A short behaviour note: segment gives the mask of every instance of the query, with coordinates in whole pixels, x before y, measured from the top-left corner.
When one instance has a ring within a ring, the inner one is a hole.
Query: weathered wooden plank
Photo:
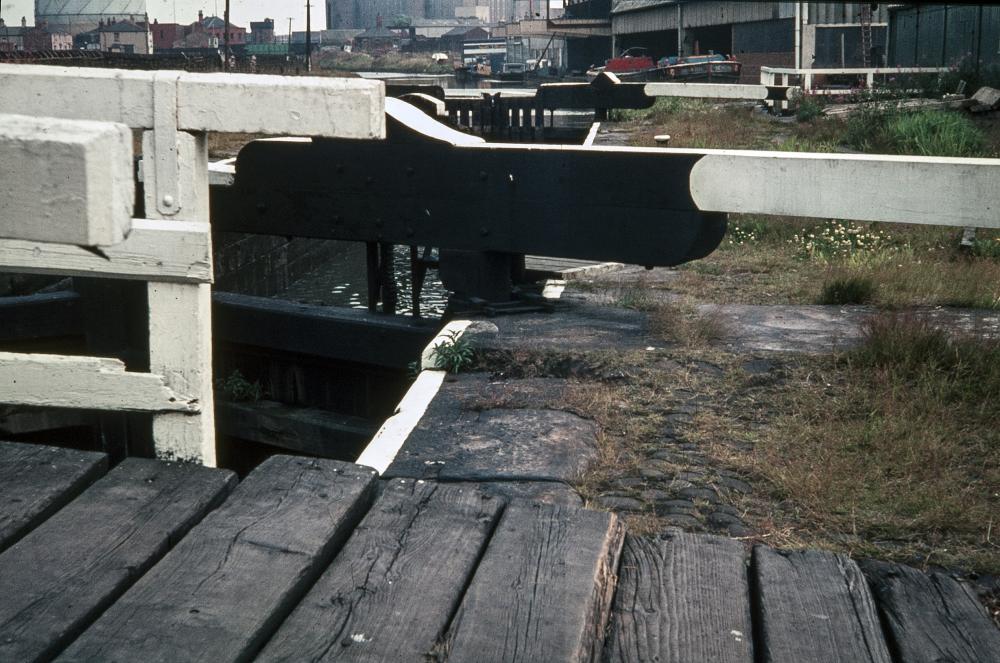
[[[995,626],[974,594],[964,585],[942,573],[924,574],[910,567],[892,563],[864,561],[860,565],[868,580],[875,596],[891,647],[897,660],[909,663],[1000,663],[1000,630]]]
[[[8,548],[64,505],[74,498],[85,488],[107,471],[107,458],[104,454],[37,445],[0,441],[0,552]]]
[[[205,223],[135,219],[129,236],[116,245],[103,248],[103,256],[73,244],[15,240],[0,240],[0,263],[6,270],[27,273],[70,275],[190,283],[211,283],[212,277],[210,226]]]
[[[164,376],[167,386],[188,394],[202,404],[201,412],[193,417],[167,413],[155,415],[153,419],[153,441],[157,457],[197,462],[210,466],[216,465],[212,352],[211,289],[207,283],[193,285],[149,282],[147,286],[149,358],[150,371]],[[176,131],[177,88],[163,80],[164,72],[154,78],[154,96],[157,102],[154,114],[155,130],[143,134],[144,157],[149,161],[144,189],[144,203],[147,216],[170,220],[166,225],[176,224],[175,218],[180,213],[194,221],[208,223],[207,135],[203,133],[195,135]]]
[[[81,333],[82,329],[81,314],[78,295],[73,292],[56,292],[34,295],[7,297],[0,297],[0,319],[3,323],[0,327],[0,341],[11,341],[70,336]]]
[[[0,352],[0,403],[21,405],[145,412],[169,411],[193,413],[202,409],[197,400],[176,393],[166,386],[163,378],[155,374],[126,372],[124,364],[118,359],[37,354],[24,354]]]
[[[451,661],[531,661],[595,661],[600,656],[619,556],[624,539],[624,528],[613,514],[566,507],[518,502],[508,506],[468,589],[442,649]]]
[[[376,503],[331,566],[271,640],[256,661],[335,661],[406,662],[424,660],[446,629],[502,508],[502,501],[477,490],[410,480],[395,480],[388,483]]]
[[[134,71],[106,69],[25,65],[0,65],[0,88],[6,92],[0,99],[0,111],[65,118],[117,121],[133,128],[152,128],[154,124],[154,82],[168,82],[176,87],[176,127],[183,131],[255,132],[276,135],[309,135],[352,138],[378,138],[384,136],[384,88],[381,82],[356,79]]]
[[[182,74],[178,82],[178,101],[177,120],[180,129],[257,133],[276,135],[319,136],[349,138],[380,138],[385,135],[384,86],[380,81],[358,79],[237,74]]]
[[[688,534],[678,531],[667,533],[658,538],[626,536],[604,658],[608,663],[620,661],[656,661],[663,663],[690,661],[737,662],[751,663],[753,659],[751,614],[745,550],[740,542],[722,537]]]
[[[291,407],[274,401],[260,401],[255,403],[235,402],[219,402],[216,407],[217,429],[219,434],[271,445],[321,457],[340,459],[356,459],[358,451],[372,438],[377,429],[375,423],[367,419],[334,413],[316,408]]]
[[[91,246],[117,244],[127,235],[130,227],[134,200],[134,184],[132,174],[132,138],[128,127],[119,124],[0,114],[0,182],[4,182],[4,192],[0,199],[0,238]]]
[[[856,563],[843,555],[813,550],[785,552],[758,545],[753,550],[751,571],[756,594],[753,598],[759,637],[755,643],[759,660],[770,663],[811,661],[816,663],[865,662],[890,663],[890,657],[868,585]]]
[[[128,459],[0,556],[0,650],[0,661],[35,661],[51,659],[105,609],[229,492],[236,479],[231,472],[134,458]]]
[[[130,660],[155,661],[243,661],[258,651],[326,567],[368,507],[375,482],[375,471],[348,463],[275,455],[249,475],[224,505],[204,519],[164,558],[62,654],[60,661]]]

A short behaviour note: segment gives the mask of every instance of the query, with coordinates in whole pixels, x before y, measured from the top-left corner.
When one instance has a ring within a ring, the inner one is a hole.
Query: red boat
[[[741,64],[733,58],[718,54],[699,55],[682,57],[673,56],[661,58],[657,63],[649,56],[644,48],[634,47],[623,52],[620,56],[607,60],[603,67],[593,68],[586,73],[592,79],[602,72],[613,73],[623,81],[666,81],[689,82],[738,82],[741,72]]]

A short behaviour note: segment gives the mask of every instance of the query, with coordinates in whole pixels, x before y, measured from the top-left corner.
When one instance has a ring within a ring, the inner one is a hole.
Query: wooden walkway
[[[239,483],[230,471],[132,458],[109,470],[103,454],[0,442],[0,661],[463,661],[717,661],[721,662],[838,661],[1000,661],[1000,634],[967,589],[947,577],[887,564],[858,565],[843,556],[820,552],[783,553],[757,545],[750,555],[738,540],[670,532],[658,538],[630,537],[613,514],[486,495],[475,486],[406,479],[381,480],[367,467],[327,460],[275,455]]]

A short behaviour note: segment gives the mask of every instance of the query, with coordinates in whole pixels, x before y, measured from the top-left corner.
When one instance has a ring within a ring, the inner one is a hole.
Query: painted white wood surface
[[[164,283],[150,283],[147,288],[149,303],[150,367],[152,372],[162,375],[172,389],[188,394],[202,405],[198,415],[166,413],[154,417],[153,432],[157,456],[163,459],[191,461],[214,467],[216,463],[213,386],[212,381],[211,291],[208,284],[191,285]]]
[[[77,245],[15,240],[0,240],[0,264],[4,269],[15,272],[116,278],[120,279],[207,283],[212,281],[212,261],[210,227],[207,223],[179,222],[137,219],[132,221],[132,231],[122,243],[101,249],[105,257]]]
[[[380,81],[340,78],[231,74],[184,74],[178,85],[178,128],[199,130],[353,138],[380,138],[384,136],[384,86]]]
[[[164,459],[198,462],[208,466],[216,466],[211,328],[211,286],[149,282],[148,287],[150,371],[164,376],[170,387],[190,394],[202,404],[202,412],[196,416],[169,413],[154,416],[153,435],[157,456]],[[145,170],[147,177],[144,187],[145,204],[148,216],[170,218],[163,211],[183,210],[184,214],[202,222],[209,221],[207,136],[203,133],[191,134],[176,131],[170,116],[160,116],[162,123],[153,131],[145,132],[143,140],[145,158],[159,166]],[[177,191],[184,192],[180,204],[167,206],[165,198]],[[164,221],[169,225],[180,221]]]
[[[695,204],[703,211],[765,214],[966,227],[1000,228],[1000,159],[977,159],[875,155],[842,155],[778,152],[669,150],[673,152],[693,152],[706,155],[694,166],[691,175],[691,191]]]
[[[644,88],[646,95],[657,97],[672,97],[720,99],[765,100],[769,92],[765,85],[734,84],[653,82],[646,84]],[[796,87],[787,87],[786,92],[786,98],[792,99],[799,95],[800,90]]]
[[[154,374],[126,372],[124,364],[116,359],[38,354],[0,353],[0,402],[17,405],[142,412],[175,412],[196,413],[203,405],[189,395],[169,388],[163,377]]]
[[[45,242],[57,242],[91,246],[109,246],[120,242],[129,231],[135,194],[132,173],[132,138],[129,129],[121,124],[0,114],[0,180],[3,184],[3,192],[0,196],[0,237]]]
[[[300,135],[353,138],[384,138],[384,85],[379,81],[357,79],[128,71],[124,70],[0,64],[0,113],[7,113],[120,122],[132,128],[151,129],[156,123],[156,113],[174,111],[177,128],[182,131],[258,132],[273,135]],[[154,82],[160,84],[167,82],[176,87],[176,104],[172,107],[157,103],[154,98]]]

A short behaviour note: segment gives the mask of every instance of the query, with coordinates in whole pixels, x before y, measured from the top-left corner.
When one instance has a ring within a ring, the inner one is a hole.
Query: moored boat
[[[675,56],[668,56],[655,61],[641,48],[630,48],[617,57],[609,59],[603,67],[593,68],[587,72],[588,78],[593,79],[602,72],[614,73],[621,81],[641,82],[656,81],[695,82],[735,82],[739,80],[741,72],[741,63],[730,57],[719,54],[698,55],[681,57]]]

